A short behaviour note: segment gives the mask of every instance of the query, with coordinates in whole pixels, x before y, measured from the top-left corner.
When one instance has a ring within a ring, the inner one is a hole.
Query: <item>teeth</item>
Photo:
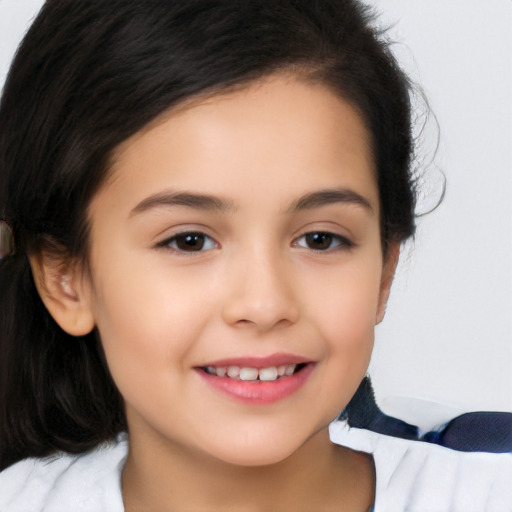
[[[209,366],[205,368],[207,372],[218,377],[228,377],[234,379],[245,381],[255,381],[259,379],[261,381],[274,381],[281,377],[294,375],[297,365],[292,364],[290,365],[283,365],[276,367],[271,367],[259,369],[250,367],[228,366],[230,367],[217,367]]]
[[[272,367],[268,368],[264,368],[259,371],[259,377],[261,381],[274,381],[276,380],[278,375],[278,371],[276,367]]]
[[[229,366],[227,369],[227,373],[228,377],[238,379],[239,377],[239,372],[240,370],[238,366]]]
[[[247,381],[253,381],[258,379],[258,369],[254,368],[245,368],[245,367],[240,369],[240,380]]]
[[[285,374],[287,376],[292,376],[296,368],[296,365],[289,365],[286,367]]]

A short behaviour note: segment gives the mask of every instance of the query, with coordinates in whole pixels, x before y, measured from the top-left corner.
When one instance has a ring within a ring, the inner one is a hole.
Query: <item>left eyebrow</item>
[[[181,206],[204,211],[215,212],[232,212],[235,208],[232,202],[219,197],[206,194],[202,194],[192,193],[184,191],[180,192],[174,192],[170,191],[160,193],[150,196],[139,203],[130,211],[130,217],[150,210],[161,208]]]
[[[354,191],[349,189],[342,188],[340,189],[326,189],[306,194],[295,201],[288,210],[288,213],[295,213],[299,211],[317,208],[337,203],[342,203],[354,205],[362,207],[372,213],[374,213],[374,210],[370,203],[366,198]]]

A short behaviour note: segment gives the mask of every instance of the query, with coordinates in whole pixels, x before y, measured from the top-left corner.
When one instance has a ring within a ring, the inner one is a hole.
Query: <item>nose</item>
[[[298,298],[293,285],[293,276],[290,265],[280,260],[278,256],[269,256],[252,254],[249,258],[243,258],[243,264],[231,266],[230,271],[228,294],[223,307],[223,320],[231,326],[252,328],[261,331],[267,331],[275,328],[295,324],[299,317],[299,309]]]

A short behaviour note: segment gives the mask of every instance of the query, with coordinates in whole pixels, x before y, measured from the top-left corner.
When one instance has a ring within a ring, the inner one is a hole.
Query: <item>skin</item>
[[[224,511],[368,510],[374,499],[374,468],[370,457],[330,443],[327,428],[351,398],[365,374],[373,347],[375,324],[382,320],[399,249],[393,245],[384,262],[381,247],[378,192],[367,130],[354,108],[322,85],[307,84],[293,76],[277,75],[237,91],[205,98],[175,110],[125,142],[115,152],[111,177],[90,203],[91,247],[89,274],[70,266],[57,281],[44,263],[31,262],[46,286],[40,288],[45,303],[61,326],[74,335],[99,329],[110,371],[125,400],[131,447],[123,478],[125,510]],[[273,404],[245,404],[212,388],[198,375],[197,367],[222,358],[276,354],[294,354],[316,362],[309,378],[295,393]],[[213,196],[224,201],[223,209],[211,204],[163,204],[177,191]],[[181,251],[177,234],[196,231],[206,234],[202,251]],[[335,200],[301,203],[300,198],[328,189],[345,192]],[[320,248],[308,242],[305,233],[332,233],[332,242]]]

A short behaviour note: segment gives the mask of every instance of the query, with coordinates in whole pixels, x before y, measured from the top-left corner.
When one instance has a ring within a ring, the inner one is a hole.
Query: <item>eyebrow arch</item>
[[[134,207],[130,213],[130,217],[150,210],[165,207],[182,206],[199,210],[213,212],[230,212],[235,210],[234,204],[227,200],[212,195],[187,192],[163,192],[152,195],[143,200]]]
[[[374,211],[369,201],[364,197],[352,190],[343,188],[339,189],[326,189],[309,193],[301,197],[292,204],[288,211],[290,213],[294,213],[299,211],[317,208],[328,205],[338,203],[345,203],[363,207],[365,209],[373,213]]]

